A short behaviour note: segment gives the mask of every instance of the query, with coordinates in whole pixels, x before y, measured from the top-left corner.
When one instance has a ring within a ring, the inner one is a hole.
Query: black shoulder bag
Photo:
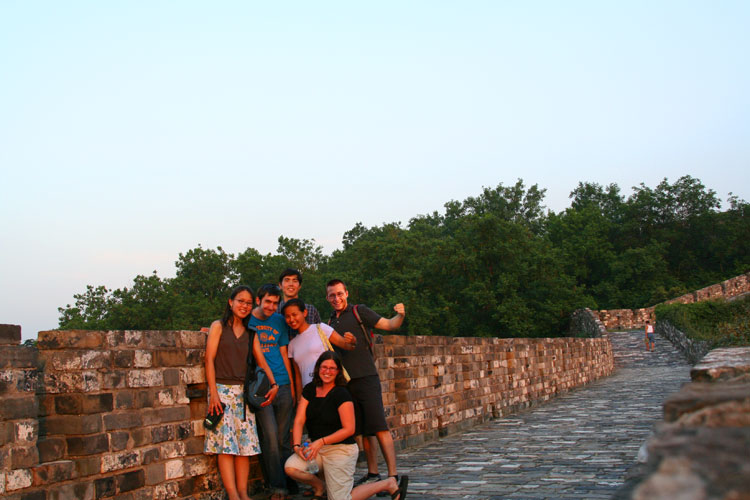
[[[247,359],[247,369],[243,388],[244,398],[243,420],[247,418],[244,412],[249,406],[251,412],[255,413],[261,409],[261,405],[266,401],[266,395],[270,389],[270,383],[265,372],[263,371],[256,372],[257,364],[253,354],[253,350],[254,338],[256,333],[255,328],[248,326],[249,336],[249,349]]]

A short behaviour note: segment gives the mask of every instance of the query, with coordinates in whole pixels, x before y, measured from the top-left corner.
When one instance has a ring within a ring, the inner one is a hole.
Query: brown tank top
[[[217,353],[214,361],[216,382],[221,384],[232,385],[244,383],[247,366],[247,358],[249,347],[250,332],[246,329],[240,337],[236,338],[231,325],[223,325]]]

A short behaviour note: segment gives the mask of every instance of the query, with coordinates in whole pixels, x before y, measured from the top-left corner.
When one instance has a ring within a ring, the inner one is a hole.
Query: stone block
[[[83,395],[81,399],[81,407],[82,413],[87,414],[110,412],[114,409],[114,397],[112,392],[92,395]]]
[[[14,440],[19,443],[35,443],[38,438],[38,424],[36,420],[24,420],[15,422],[14,427]]]
[[[117,452],[101,456],[101,473],[106,473],[133,467],[139,464],[141,459],[140,451],[136,450],[131,451]]]
[[[54,415],[39,419],[39,432],[40,436],[68,435],[92,434],[103,431],[102,420],[101,415],[84,415],[80,416],[64,415]]]
[[[164,385],[163,374],[163,370],[153,369],[145,369],[141,370],[133,370],[128,373],[127,378],[127,386],[132,388],[145,387],[159,387]]]
[[[127,492],[143,487],[145,484],[145,474],[144,469],[139,469],[114,476],[115,477],[118,493]]]
[[[151,442],[154,443],[158,443],[175,439],[175,426],[171,425],[162,425],[160,426],[156,426],[151,429],[151,435],[152,433]]]
[[[82,405],[81,400],[82,396],[79,394],[62,394],[54,397],[54,401],[55,413],[62,415],[68,414],[69,415],[79,415],[82,411]]]
[[[115,477],[113,476],[99,478],[94,480],[94,486],[97,500],[99,498],[113,497],[117,492]]]
[[[201,366],[196,366],[194,367],[180,368],[181,378],[185,384],[196,384],[205,383],[206,381],[204,368]]]
[[[92,370],[104,369],[111,366],[111,353],[108,351],[84,350],[62,350],[57,352],[52,356],[48,358],[48,366],[57,371]]]
[[[16,345],[20,344],[21,338],[21,325],[0,324],[0,345]]]
[[[695,381],[709,381],[728,380],[746,374],[750,374],[750,347],[737,347],[733,348],[720,348],[714,349],[707,353],[691,370],[691,378]]]
[[[112,361],[115,368],[129,368],[136,367],[135,362],[135,352],[131,350],[122,350],[120,351],[113,351]]]
[[[50,489],[47,492],[47,500],[93,500],[96,498],[95,493],[95,487],[93,482],[76,482],[48,488]]]
[[[19,469],[11,470],[6,472],[6,491],[10,492],[21,489],[31,487],[33,480],[33,475],[30,469],[25,468],[23,469]]]
[[[58,460],[64,456],[66,448],[66,442],[64,438],[58,437],[42,439],[37,441],[37,446],[40,463],[53,462]]]
[[[115,396],[115,400],[114,409],[131,409],[135,408],[135,391],[131,390],[122,390],[116,392]]]
[[[180,385],[181,381],[180,376],[180,370],[176,368],[169,368],[164,370],[163,374],[164,386],[175,386]]]
[[[166,479],[169,480],[180,478],[185,475],[183,460],[179,459],[171,460],[165,463],[166,475]]]
[[[155,464],[148,465],[144,467],[145,475],[145,485],[155,485],[163,483],[166,479],[166,468],[165,463],[153,463]]]
[[[184,442],[176,441],[170,442],[165,442],[160,445],[162,459],[170,459],[174,458],[183,457],[186,455],[186,448]]]
[[[156,410],[158,417],[158,422],[171,422],[188,420],[190,417],[190,410],[188,406],[177,406],[173,407],[160,408]]]
[[[153,356],[150,351],[142,350],[135,350],[134,355],[133,366],[137,368],[150,368],[154,366],[153,361]]]
[[[106,341],[109,348],[116,349],[120,349],[130,347],[130,348],[143,346],[143,336],[144,332],[138,331],[109,331],[106,335]]]
[[[177,347],[177,342],[178,334],[174,331],[151,330],[151,331],[143,331],[145,345],[151,348],[162,348]]]
[[[79,393],[98,392],[102,386],[97,372],[93,371],[83,371],[67,372],[54,371],[43,373],[43,386],[44,392],[48,394],[69,393]]]
[[[122,412],[111,413],[103,415],[104,428],[107,430],[128,429],[138,427],[142,425],[143,421],[140,413],[136,411],[120,411]]]
[[[154,367],[167,367],[184,366],[186,363],[186,352],[181,349],[167,349],[163,350],[155,351]]]
[[[29,395],[25,396],[17,397],[10,397],[4,398],[0,407],[0,420],[12,420],[36,418],[38,409],[38,403],[36,397]]]
[[[68,330],[64,331],[55,330],[39,332],[37,340],[37,347],[40,351],[44,350],[61,349],[100,349],[104,347],[103,343],[104,337],[102,332],[82,330]]]
[[[205,349],[206,342],[207,338],[207,334],[205,332],[193,331],[180,331],[176,332],[179,339],[179,346],[186,349],[190,348],[201,349]]]
[[[84,477],[99,474],[101,469],[101,456],[94,456],[92,457],[78,458],[74,460],[75,465],[77,473],[79,477]]]
[[[62,482],[73,479],[77,476],[75,465],[71,460],[61,460],[42,464],[32,468],[33,480],[33,485],[44,485]]]
[[[107,434],[97,434],[95,435],[66,437],[67,453],[70,457],[94,455],[109,451],[109,440]]]
[[[144,465],[148,465],[155,462],[161,460],[161,455],[159,447],[152,447],[142,451],[142,458],[141,463]]]
[[[38,451],[36,446],[15,446],[10,449],[11,468],[16,469],[29,468],[39,463]]]
[[[109,433],[109,449],[112,451],[121,451],[128,447],[128,443],[130,439],[130,434],[125,431],[116,431]]]
[[[664,405],[664,413],[666,422],[675,422],[679,425],[685,427],[705,426],[710,427],[735,427],[750,426],[750,382],[729,383],[703,383],[696,382],[684,385],[679,391],[668,398]]]

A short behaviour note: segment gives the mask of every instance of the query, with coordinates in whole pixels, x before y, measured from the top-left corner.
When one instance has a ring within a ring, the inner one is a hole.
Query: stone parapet
[[[692,382],[684,386],[664,403],[665,421],[657,427],[655,434],[647,444],[647,459],[643,465],[637,468],[630,479],[615,498],[645,499],[662,498],[720,499],[725,500],[747,498],[750,491],[750,400],[750,348],[723,348],[710,351],[691,371]]]
[[[571,322],[569,330],[570,336],[577,337],[588,337],[593,338],[605,336],[607,332],[604,323],[600,320],[598,315],[589,308],[575,310],[571,316]]]
[[[36,348],[17,345],[0,345],[0,436],[0,495],[10,500],[75,498],[83,500],[106,497],[128,500],[149,499],[219,499],[223,495],[215,458],[203,455],[203,418],[207,410],[205,374],[203,368],[206,333],[187,331],[82,331],[40,331]],[[608,338],[504,339],[486,338],[377,336],[375,347],[387,418],[398,448],[425,442],[531,405],[613,372],[613,351]],[[252,478],[261,478],[258,463],[252,460]],[[15,331],[9,331],[9,339],[20,338]]]
[[[665,320],[660,320],[655,323],[655,332],[670,341],[685,357],[689,363],[694,364],[701,360],[710,349],[709,343],[704,341],[693,340],[669,322]]]
[[[750,272],[724,281],[664,302],[665,304],[680,303],[685,304],[709,300],[734,298],[750,292]],[[620,309],[595,311],[599,318],[609,330],[622,329],[632,329],[643,328],[647,320],[654,324],[654,306],[646,308],[636,309]]]

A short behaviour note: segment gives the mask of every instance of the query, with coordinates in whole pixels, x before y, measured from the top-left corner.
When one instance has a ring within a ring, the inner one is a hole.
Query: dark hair
[[[327,360],[333,360],[336,364],[338,371],[334,383],[337,386],[346,386],[347,383],[343,373],[343,368],[340,356],[334,351],[324,351],[319,357],[315,364],[312,382],[317,386],[322,386],[323,384],[322,380],[320,377],[320,367],[322,363]]]
[[[282,283],[284,277],[289,276],[296,276],[300,285],[302,284],[302,276],[300,271],[296,269],[292,268],[288,268],[283,271],[279,277],[279,283]]]
[[[344,286],[344,289],[348,291],[345,283],[340,279],[335,278],[327,282],[326,286],[326,290],[327,288],[335,285],[340,284]]]
[[[268,295],[272,296],[281,297],[282,293],[278,285],[269,283],[261,286],[258,290],[256,296],[259,301],[262,301],[265,296]]]
[[[243,285],[239,285],[233,289],[230,295],[229,300],[234,300],[237,295],[242,291],[246,291],[250,294],[251,298],[251,302],[254,303],[254,294],[252,290],[249,286]],[[233,319],[233,315],[232,308],[227,300],[224,313],[221,320],[221,324],[225,326],[232,324]],[[250,313],[242,321],[243,325],[247,328],[248,323],[250,318]]]
[[[282,314],[285,314],[286,309],[290,306],[297,306],[300,311],[300,312],[304,312],[306,310],[306,306],[304,302],[300,299],[298,298],[293,298],[283,304],[281,311]]]

